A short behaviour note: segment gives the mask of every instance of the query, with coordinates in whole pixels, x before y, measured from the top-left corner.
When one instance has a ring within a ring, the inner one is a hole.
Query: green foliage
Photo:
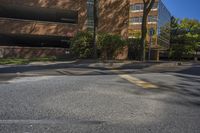
[[[117,35],[113,35],[104,33],[100,33],[102,34],[97,35],[97,46],[98,52],[102,58],[107,59],[114,59],[118,53],[119,52],[123,49],[126,44],[126,41],[119,36]],[[91,58],[93,54],[93,35],[92,33],[87,31],[88,32],[79,32],[71,41],[71,53],[75,56],[82,59]]]
[[[87,31],[88,32],[81,32],[77,33],[75,37],[71,40],[71,47],[70,47],[71,49],[70,50],[72,54],[78,58],[83,58],[81,59],[85,58],[83,59],[87,58],[91,58],[93,53],[93,47],[92,43],[93,41],[93,37],[92,33]]]
[[[180,60],[184,58],[191,58],[193,53],[193,49],[191,45],[185,44],[173,44],[170,50],[170,56],[172,59],[176,59]]]
[[[118,35],[113,35],[105,33],[101,33],[103,34],[99,34],[98,37],[97,45],[98,49],[100,52],[102,58],[107,59],[114,59],[117,55],[124,47],[126,45],[126,41],[123,39]]]
[[[40,57],[36,58],[38,57],[26,59],[20,58],[3,58],[1,59],[0,57],[0,65],[13,64],[17,65],[21,65],[28,64],[32,62],[43,62],[52,61],[56,61],[60,59],[58,59],[54,56],[50,57]]]
[[[170,53],[172,58],[176,59],[180,59],[179,60],[185,57],[191,58],[193,56],[197,56],[197,51],[199,50],[200,44],[200,22],[197,20],[190,19],[186,19],[180,20],[173,18],[172,21],[171,28],[172,26],[171,37],[171,44],[172,44]]]

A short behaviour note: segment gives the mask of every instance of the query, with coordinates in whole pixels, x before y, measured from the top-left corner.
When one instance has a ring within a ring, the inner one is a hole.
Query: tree
[[[172,19],[171,30],[171,53],[173,58],[181,60],[181,59],[186,57],[189,58],[194,57],[196,61],[197,57],[197,52],[199,51],[200,43],[200,23],[198,20],[188,19],[179,20],[179,19],[174,18]]]
[[[88,32],[78,32],[74,38],[72,38],[71,43],[70,50],[73,55],[78,58],[84,59],[91,58],[93,55],[93,51],[94,51],[92,46],[93,44],[92,45],[93,39],[93,35],[92,33],[87,31]]]
[[[127,42],[122,37],[118,35],[114,35],[106,33],[101,33],[103,34],[99,34],[98,37],[97,46],[101,56],[104,59],[115,59],[115,58],[119,53],[122,49],[123,51],[124,46],[126,46]]]
[[[98,48],[98,52],[104,60],[105,59],[114,59],[124,47],[127,43],[125,39],[118,35],[114,35],[105,33],[100,33],[102,34],[97,34],[97,36],[96,47]],[[92,58],[93,56],[93,52],[94,50],[92,46],[93,46],[93,33],[88,31],[80,32],[78,32],[75,37],[71,39],[71,44],[70,48],[72,55],[78,58],[85,59]]]
[[[174,17],[173,15],[171,18],[171,26],[170,37],[171,35],[170,41],[170,43],[171,45],[177,36],[179,27],[179,19]]]
[[[186,42],[189,46],[190,44],[191,50],[191,54],[193,54],[194,55],[194,59],[197,60],[197,53],[199,49],[200,45],[200,34],[198,30],[200,29],[200,23],[198,20],[190,19],[186,19],[188,18],[184,19],[181,22],[180,27],[185,30],[185,34]]]
[[[94,50],[93,54],[93,58],[96,59],[97,57],[97,45],[96,47],[97,39],[97,35],[98,21],[98,17],[97,13],[98,7],[98,1],[96,0],[94,0],[93,12],[94,14],[93,13],[94,18],[94,22],[93,35],[93,50]]]
[[[141,31],[142,35],[141,33],[141,41],[140,39],[141,46],[141,60],[144,61],[145,61],[145,55],[146,57],[145,52],[146,41],[147,31],[147,21],[148,15],[150,12],[155,2],[155,0],[143,0],[144,7],[143,12],[142,22]]]

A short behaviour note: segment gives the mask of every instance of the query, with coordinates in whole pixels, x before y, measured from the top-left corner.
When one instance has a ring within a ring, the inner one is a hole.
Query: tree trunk
[[[147,28],[147,23],[148,15],[152,8],[155,2],[155,0],[143,0],[144,7],[143,12],[142,22],[141,31],[142,33],[140,42],[141,44],[141,61],[145,61],[146,55],[146,48],[145,50],[146,46],[145,48],[146,44]]]
[[[196,63],[198,60],[198,51],[195,51],[194,60]]]
[[[93,37],[93,47],[94,51],[93,56],[94,59],[97,59],[97,49],[96,45],[97,39],[97,32],[98,22],[97,9],[98,7],[97,0],[94,0],[93,12],[94,14],[93,13],[94,18],[94,22]]]
[[[141,61],[145,61],[146,55],[146,43],[147,29],[147,17],[148,16],[144,15],[142,21],[142,28],[141,43]],[[146,14],[145,12],[144,14]]]

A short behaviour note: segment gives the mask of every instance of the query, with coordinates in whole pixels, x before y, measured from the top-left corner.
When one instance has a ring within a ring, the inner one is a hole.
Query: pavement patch
[[[55,76],[35,76],[31,77],[18,77],[14,79],[7,81],[10,83],[16,83],[29,82],[35,82],[43,80],[47,80],[54,77]]]

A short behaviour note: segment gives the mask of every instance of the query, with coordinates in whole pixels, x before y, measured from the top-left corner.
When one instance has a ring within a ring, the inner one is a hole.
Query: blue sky
[[[169,10],[173,16],[180,18],[185,18],[185,17],[189,18],[196,19],[200,20],[200,0],[162,0],[163,2]]]

